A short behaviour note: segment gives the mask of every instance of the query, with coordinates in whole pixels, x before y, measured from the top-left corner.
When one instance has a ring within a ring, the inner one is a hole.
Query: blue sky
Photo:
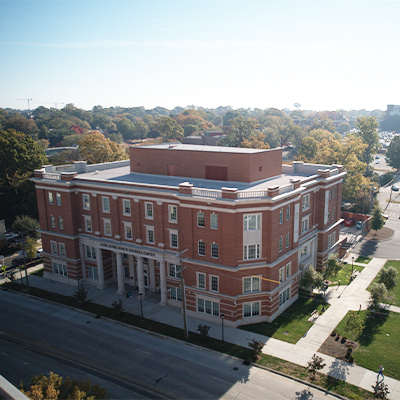
[[[48,107],[71,103],[83,109],[91,109],[94,105],[154,108],[194,105],[211,108],[229,105],[235,108],[294,108],[293,104],[299,101],[302,109],[326,110],[345,109],[386,109],[386,104],[400,104],[400,1],[368,0],[211,0],[154,0],[8,1],[0,0],[0,107],[27,108],[27,102],[18,99],[32,99],[31,109],[41,105]]]

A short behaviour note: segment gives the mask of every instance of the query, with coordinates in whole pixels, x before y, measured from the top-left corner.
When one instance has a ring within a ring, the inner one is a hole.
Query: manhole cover
[[[238,367],[233,367],[233,370],[236,371],[238,370]]]
[[[90,321],[86,321],[87,324],[91,322]]]

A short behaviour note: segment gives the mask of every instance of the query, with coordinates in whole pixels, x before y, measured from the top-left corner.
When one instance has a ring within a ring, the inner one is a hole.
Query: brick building
[[[311,264],[319,270],[330,253],[337,251],[339,236],[343,167],[335,165],[329,166],[295,162],[291,165],[283,165],[281,148],[266,150],[203,146],[162,144],[130,148],[130,161],[124,161],[92,165],[81,162],[63,166],[47,166],[35,171],[33,180],[36,186],[44,255],[44,277],[75,285],[83,281],[100,289],[110,285],[116,285],[118,294],[137,287],[139,293],[159,292],[161,305],[181,307],[182,300],[179,252],[183,253],[187,314],[216,322],[223,314],[227,324],[233,326],[272,320],[297,299],[301,272]]]

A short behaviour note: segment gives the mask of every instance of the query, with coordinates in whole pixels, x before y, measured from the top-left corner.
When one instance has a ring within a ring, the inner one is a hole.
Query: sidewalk
[[[326,364],[321,372],[370,391],[372,386],[376,381],[377,371],[373,371],[318,353],[318,349],[349,310],[366,309],[369,301],[369,293],[365,290],[387,260],[374,258],[369,264],[359,264],[366,267],[349,286],[330,287],[326,293],[326,299],[331,305],[323,315],[319,316],[312,326],[296,344],[292,344],[261,335],[239,329],[224,326],[224,341],[246,347],[252,339],[260,340],[266,343],[262,352],[305,367],[314,354],[321,356]],[[183,329],[183,318],[181,308],[159,306],[160,297],[159,293],[147,292],[142,304],[144,317],[156,321]],[[131,289],[133,297],[129,299],[116,293],[117,285],[111,285],[102,290],[90,287],[88,297],[92,302],[110,307],[113,302],[122,299],[125,311],[133,314],[140,315],[141,307],[137,291]],[[33,275],[29,275],[29,284],[32,292],[38,288],[72,297],[77,287],[49,280]],[[188,316],[188,332],[197,332],[198,325],[206,323],[210,327],[209,334],[212,338],[221,339],[222,335],[222,328],[220,323],[213,323]],[[385,376],[385,382],[388,386],[391,399],[400,400],[400,381]],[[350,253],[345,257],[349,260],[355,255]],[[396,312],[400,311],[398,307],[390,309]]]

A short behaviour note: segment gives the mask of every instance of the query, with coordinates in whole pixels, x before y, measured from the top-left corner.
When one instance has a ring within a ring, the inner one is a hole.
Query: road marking
[[[30,365],[26,362],[22,362],[26,365]]]
[[[145,350],[137,349],[137,351],[150,355],[152,354],[149,352],[143,351]]]
[[[2,354],[6,356],[7,356],[7,354],[3,352]]]
[[[225,380],[221,379],[214,376],[211,377],[214,379],[225,383],[229,383]]]

